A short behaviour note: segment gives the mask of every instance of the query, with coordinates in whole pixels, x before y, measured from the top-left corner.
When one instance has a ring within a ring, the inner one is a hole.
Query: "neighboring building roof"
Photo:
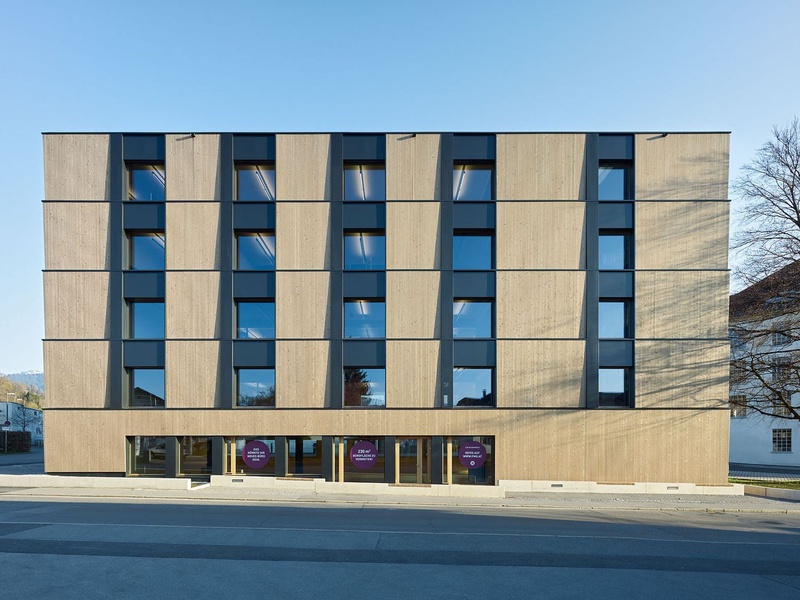
[[[800,260],[788,265],[730,297],[729,310],[730,321],[756,317],[766,318],[785,312],[787,308],[800,309]]]

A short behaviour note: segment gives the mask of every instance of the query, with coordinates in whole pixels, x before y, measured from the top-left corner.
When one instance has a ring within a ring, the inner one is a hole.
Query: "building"
[[[43,426],[42,411],[34,408],[30,408],[19,402],[8,401],[6,402],[0,402],[0,425],[4,430],[11,431],[27,431],[31,433],[31,443],[34,445],[42,445],[43,441]],[[9,423],[8,427],[4,423]]]
[[[800,434],[800,322],[800,262],[795,262],[730,297],[731,373],[730,397],[731,401],[730,461],[736,463],[782,466],[800,466],[797,446]]]
[[[726,483],[728,458],[728,133],[119,134],[44,134],[44,140],[46,448],[46,472],[194,476],[225,473],[323,477],[329,480],[492,484],[500,480]]]

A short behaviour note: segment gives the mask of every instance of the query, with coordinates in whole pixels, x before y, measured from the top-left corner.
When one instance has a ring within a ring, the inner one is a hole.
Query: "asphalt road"
[[[800,515],[519,509],[452,508],[448,509],[332,506],[162,504],[154,502],[36,502],[1,499],[0,504],[0,583],[16,598],[212,598],[249,596],[255,598],[664,598],[771,598],[800,599]]]

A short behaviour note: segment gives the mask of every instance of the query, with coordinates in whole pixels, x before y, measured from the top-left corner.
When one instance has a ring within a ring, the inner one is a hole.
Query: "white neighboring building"
[[[30,408],[23,408],[22,404],[11,402],[0,402],[0,426],[7,421],[11,423],[9,431],[22,431],[24,422],[26,430],[31,432],[31,441],[32,445],[43,445],[43,426],[42,411]],[[27,416],[22,412],[27,410]]]

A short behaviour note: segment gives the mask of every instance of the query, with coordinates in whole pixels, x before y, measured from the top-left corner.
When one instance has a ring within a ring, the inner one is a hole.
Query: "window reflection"
[[[242,233],[236,235],[237,251],[237,269],[242,270],[275,270],[275,238],[274,233]]]
[[[385,368],[354,368],[344,368],[344,406],[363,407],[385,407]]]
[[[271,163],[264,163],[262,164],[236,164],[236,199],[239,201],[275,201],[275,166]]]
[[[158,475],[163,476],[165,472],[166,446],[166,438],[162,437],[138,436],[129,439],[131,446],[131,474],[151,476]]]
[[[598,332],[599,338],[623,338],[628,337],[627,303],[623,301],[600,301],[598,308]]]
[[[381,301],[349,300],[344,302],[344,338],[385,338],[385,302]]]
[[[454,338],[492,338],[492,311],[493,306],[492,302],[474,301],[455,301],[453,305],[453,334]]]
[[[128,199],[132,201],[165,201],[165,169],[163,164],[134,164],[128,166],[129,174]]]
[[[164,339],[165,333],[164,302],[148,302],[138,301],[130,303],[130,337],[134,339]]]
[[[370,164],[344,164],[344,201],[383,201],[387,198],[385,192],[386,186],[385,165],[376,163]]]
[[[237,305],[237,338],[262,339],[273,339],[275,336],[275,307],[274,302],[252,302],[240,301]]]
[[[165,270],[165,233],[141,233],[130,235],[129,269],[134,270]]]
[[[164,407],[165,403],[165,386],[164,369],[155,369],[137,368],[129,370],[130,388],[129,406],[134,407]]]
[[[619,270],[629,268],[627,235],[621,234],[602,234],[598,236],[598,264],[600,270]]]
[[[493,237],[489,235],[457,234],[453,236],[453,270],[491,270],[493,267]]]
[[[493,368],[464,368],[456,367],[453,372],[454,405],[458,407],[481,406],[494,406],[493,389]]]
[[[623,368],[600,368],[598,373],[599,387],[599,402],[600,406],[628,406],[627,369]]]
[[[493,199],[493,166],[490,164],[455,164],[453,172],[453,201],[487,201]]]
[[[628,192],[628,170],[626,166],[601,165],[598,172],[598,196],[599,200],[626,200],[630,195]]]
[[[385,252],[385,237],[383,233],[361,232],[347,232],[344,236],[344,270],[384,270],[386,265]]]
[[[237,374],[237,406],[244,407],[275,407],[275,373],[274,369],[238,369]]]

